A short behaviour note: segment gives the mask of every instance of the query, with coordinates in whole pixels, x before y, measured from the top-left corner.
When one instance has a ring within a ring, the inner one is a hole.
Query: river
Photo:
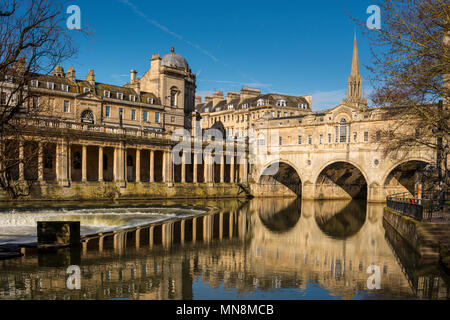
[[[35,241],[35,222],[42,220],[80,220],[83,234],[102,233],[103,237],[93,237],[79,249],[64,249],[51,253],[42,253],[32,248],[24,251],[25,255],[17,259],[0,261],[0,299],[203,299],[450,299],[449,278],[439,265],[423,265],[418,257],[383,221],[383,205],[350,200],[310,201],[286,198],[280,199],[173,201],[98,203],[61,203],[26,205],[19,207],[0,207],[0,243],[15,243]],[[67,269],[69,265],[78,265],[80,273],[80,290],[70,290],[67,285]],[[135,226],[144,226],[137,232],[133,230]],[[157,223],[151,229],[148,223]]]

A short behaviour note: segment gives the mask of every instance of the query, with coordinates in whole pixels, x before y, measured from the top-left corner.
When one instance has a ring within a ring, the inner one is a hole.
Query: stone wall
[[[37,184],[32,187],[32,191],[30,196],[20,199],[21,201],[32,200],[96,200],[119,199],[159,199],[176,198],[183,199],[188,198],[192,199],[205,198],[229,198],[246,197],[238,186],[233,184],[198,184],[178,183],[171,185],[164,183],[140,183],[130,182],[123,188],[118,187],[114,182],[72,182],[69,188],[63,187],[56,183],[46,183],[41,185]],[[7,201],[8,199],[5,193],[0,193],[0,201]]]

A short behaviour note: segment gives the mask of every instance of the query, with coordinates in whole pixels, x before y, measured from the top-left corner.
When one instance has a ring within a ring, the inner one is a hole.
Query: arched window
[[[346,121],[343,117],[340,122],[340,140],[338,140],[342,143],[347,141],[347,126]]]
[[[177,104],[177,95],[178,91],[176,87],[172,87],[170,93],[170,105],[171,107],[175,107]]]
[[[89,123],[93,124],[94,122],[94,116],[91,110],[86,110],[82,112],[81,117],[81,122],[84,123]]]

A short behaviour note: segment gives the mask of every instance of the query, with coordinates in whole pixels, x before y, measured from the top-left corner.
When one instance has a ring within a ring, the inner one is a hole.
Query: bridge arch
[[[260,194],[276,196],[294,196],[301,197],[302,191],[302,180],[298,170],[294,164],[286,160],[274,160],[266,165],[259,173],[257,177],[257,185],[254,191],[256,195]]]
[[[364,170],[357,164],[351,161],[345,160],[334,160],[322,166],[318,171],[315,181],[315,199],[367,199],[369,179]]]
[[[424,170],[427,165],[432,163],[429,159],[419,158],[410,158],[399,161],[389,168],[386,172],[382,180],[383,185],[386,195],[398,193],[405,193],[409,192],[411,195],[415,195],[416,184],[420,179],[419,174]]]

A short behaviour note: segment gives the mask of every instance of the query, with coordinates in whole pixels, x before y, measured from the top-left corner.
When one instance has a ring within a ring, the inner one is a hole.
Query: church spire
[[[360,75],[359,62],[358,53],[357,42],[356,33],[355,31],[354,39],[353,56],[352,61],[351,72],[351,76],[356,76]]]
[[[354,37],[353,55],[352,60],[351,71],[350,75],[348,79],[348,94],[344,100],[347,105],[351,105],[356,107],[367,106],[367,102],[365,98],[363,93],[362,82],[362,78],[360,73],[357,42],[356,31]]]

